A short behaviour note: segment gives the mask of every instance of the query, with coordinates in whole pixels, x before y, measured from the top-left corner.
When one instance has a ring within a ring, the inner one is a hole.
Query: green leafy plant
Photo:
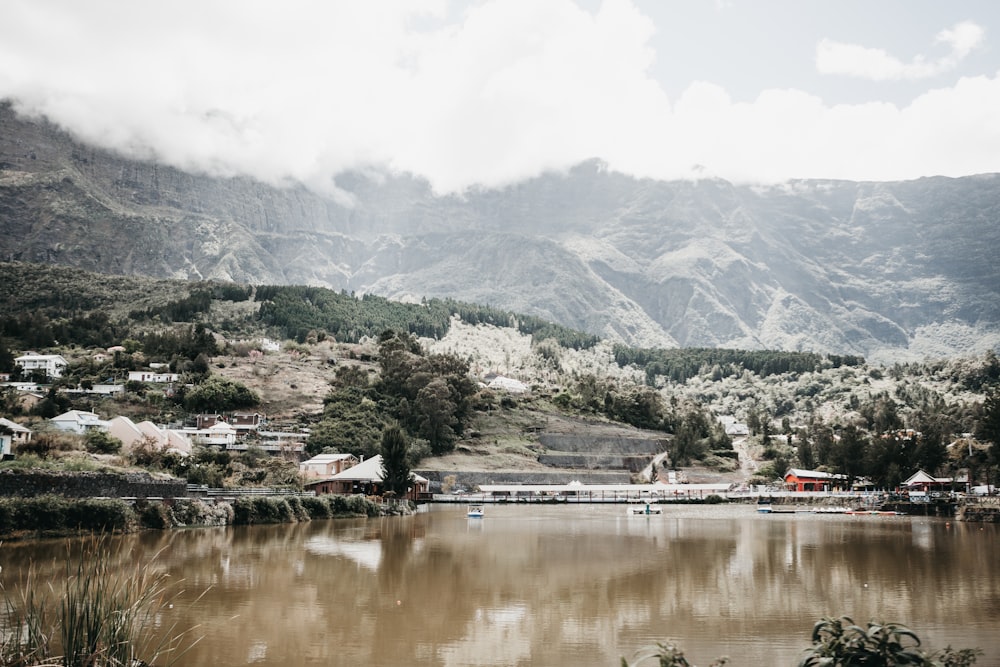
[[[624,657],[621,661],[621,667],[637,667],[644,664],[654,664],[658,667],[696,667],[687,660],[679,646],[671,641],[658,643],[637,652],[632,663],[628,663]],[[728,659],[723,657],[711,663],[710,667],[721,667],[727,663]]]
[[[973,664],[980,653],[977,649],[954,650],[949,647],[936,653],[928,654],[921,649],[921,641],[913,631],[899,624],[870,622],[863,628],[846,615],[839,618],[823,618],[815,624],[812,634],[812,645],[799,663],[799,667],[891,667],[909,665],[924,667],[967,667]]]
[[[868,623],[866,628],[859,626],[848,616],[836,618],[823,618],[815,624],[812,634],[812,643],[799,663],[799,667],[971,667],[982,653],[979,649],[954,649],[950,647],[928,654],[921,649],[921,641],[914,632],[902,625],[893,623]],[[621,659],[620,667],[638,667],[649,664],[665,667],[694,667],[676,643],[668,641],[640,649],[630,664],[625,658]],[[729,662],[727,657],[716,659],[709,667],[721,667]]]

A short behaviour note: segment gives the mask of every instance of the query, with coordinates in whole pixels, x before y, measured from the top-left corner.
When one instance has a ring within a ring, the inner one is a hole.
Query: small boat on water
[[[649,503],[645,503],[645,505],[635,506],[629,506],[627,510],[627,516],[662,514],[662,508],[654,507]]]
[[[475,505],[469,505],[467,509],[467,518],[484,518],[484,509],[483,505]]]
[[[795,509],[775,508],[769,504],[766,505],[760,504],[757,507],[757,512],[765,514],[789,514],[794,513],[798,510]]]

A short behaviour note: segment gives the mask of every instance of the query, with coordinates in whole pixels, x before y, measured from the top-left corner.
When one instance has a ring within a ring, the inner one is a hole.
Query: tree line
[[[849,355],[825,355],[809,352],[791,352],[776,350],[743,350],[720,348],[681,348],[673,349],[651,348],[635,348],[619,344],[615,346],[613,352],[616,363],[622,367],[633,365],[645,370],[648,384],[654,385],[657,376],[680,383],[710,371],[715,380],[749,370],[760,377],[790,373],[802,373],[843,366],[859,366],[865,363],[864,357]]]

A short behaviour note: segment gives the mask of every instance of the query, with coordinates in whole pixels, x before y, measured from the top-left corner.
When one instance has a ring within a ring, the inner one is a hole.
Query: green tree
[[[413,407],[420,434],[427,439],[434,454],[440,454],[451,450],[456,434],[457,421],[456,416],[457,405],[451,400],[451,392],[446,380],[440,377],[432,380],[418,391]]]
[[[191,412],[223,412],[237,409],[253,407],[259,404],[260,398],[256,393],[241,383],[229,379],[216,376],[212,376],[186,392],[183,399],[184,407]]]
[[[989,455],[985,459],[984,464],[981,469],[985,469],[987,483],[990,483],[992,469],[1000,464],[1000,389],[994,388],[988,392],[982,406],[980,417],[977,422],[975,431],[976,437],[983,441],[990,443]]]
[[[342,365],[337,369],[335,379],[331,384],[344,388],[355,387],[363,389],[369,387],[369,380],[368,371],[364,368],[358,365]]]
[[[933,428],[926,431],[922,430],[917,438],[916,446],[913,459],[916,467],[933,474],[945,463],[948,455],[944,435],[939,429]]]
[[[406,435],[398,424],[392,424],[384,426],[381,436],[381,447],[383,478],[383,483],[386,490],[395,493],[397,497],[405,496],[410,485],[412,476],[409,466],[409,443]]]
[[[796,451],[799,464],[803,469],[810,470],[814,469],[816,462],[813,446],[804,432],[800,431],[798,434],[798,443]]]
[[[105,431],[93,429],[88,432],[85,438],[85,446],[88,452],[102,454],[115,454],[121,451],[123,444],[121,440],[112,436]]]
[[[384,421],[382,412],[377,404],[366,392],[356,388],[332,390],[324,400],[324,408],[323,417],[319,424],[312,428],[306,444],[306,451],[313,455],[325,452],[349,453],[358,456],[370,457],[378,453],[379,440]]]
[[[866,448],[864,455],[864,464],[863,469],[876,485],[884,489],[895,488],[902,481],[900,477],[902,469],[909,467],[907,462],[908,454],[906,448],[910,443],[893,433],[886,433],[874,438]]]
[[[864,458],[868,444],[867,436],[855,426],[849,425],[842,430],[839,442],[834,443],[832,455],[833,462],[836,472],[847,476],[849,485],[864,472]]]
[[[979,419],[976,426],[975,434],[978,439],[991,443],[994,453],[1000,445],[1000,389],[991,389],[984,399]]]

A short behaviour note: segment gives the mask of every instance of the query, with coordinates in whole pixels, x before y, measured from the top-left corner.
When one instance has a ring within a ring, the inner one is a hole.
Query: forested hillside
[[[404,303],[312,287],[243,285],[213,281],[195,282],[107,276],[66,268],[14,262],[1,265],[0,297],[11,306],[0,316],[0,370],[22,381],[13,357],[27,350],[62,353],[71,365],[38,405],[25,409],[11,390],[3,391],[3,415],[34,423],[75,406],[94,410],[107,419],[118,414],[161,422],[190,420],[196,413],[258,408],[288,428],[308,429],[307,452],[338,451],[369,457],[379,452],[385,425],[399,425],[409,440],[410,462],[426,467],[441,459],[451,469],[536,467],[543,453],[539,424],[574,424],[584,434],[591,424],[615,424],[663,443],[666,466],[694,466],[767,484],[791,465],[840,472],[890,488],[919,468],[947,476],[971,474],[979,482],[995,476],[1000,425],[1000,362],[993,353],[886,366],[870,364],[858,356],[760,350],[632,348],[500,309],[445,300]],[[87,398],[84,390],[158,362],[182,378],[169,392],[153,384],[130,381],[117,399]],[[228,480],[231,463],[209,455],[186,462],[152,455],[137,459],[201,482]],[[497,374],[520,381],[527,390],[522,394],[485,386]],[[744,422],[750,436],[730,436],[723,423]],[[280,353],[261,344],[264,338],[282,342]],[[114,450],[107,442],[93,442],[86,446]]]
[[[421,303],[403,303],[368,294],[358,297],[324,288],[265,285],[255,287],[215,281],[188,281],[112,276],[51,265],[10,262],[0,264],[5,279],[0,283],[0,299],[9,306],[0,316],[0,336],[19,348],[47,347],[71,341],[76,345],[111,347],[130,337],[145,342],[146,354],[162,354],[155,333],[170,325],[200,323],[229,338],[262,335],[305,342],[309,337],[350,343],[377,336],[387,330],[405,331],[421,337],[439,338],[445,335],[454,316],[470,324],[482,323],[515,328],[540,340],[551,339],[566,347],[585,348],[597,343],[597,337],[572,330],[540,319],[494,308],[438,299],[426,300]]]

